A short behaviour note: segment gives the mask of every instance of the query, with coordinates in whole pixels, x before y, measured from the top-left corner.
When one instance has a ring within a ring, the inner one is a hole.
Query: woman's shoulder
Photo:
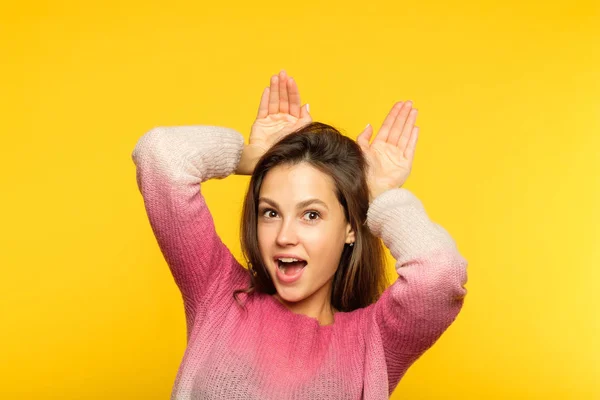
[[[375,302],[367,306],[363,307],[347,312],[339,313],[343,315],[343,321],[348,324],[353,325],[359,326],[362,328],[366,327],[371,324],[372,319],[376,302]]]

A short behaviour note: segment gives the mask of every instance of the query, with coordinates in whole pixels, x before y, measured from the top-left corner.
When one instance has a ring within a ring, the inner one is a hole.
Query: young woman
[[[302,106],[295,81],[281,71],[264,91],[247,146],[241,133],[225,128],[206,126],[155,128],[139,139],[132,156],[137,168],[137,180],[154,234],[182,295],[186,315],[188,344],[172,392],[172,399],[387,399],[409,367],[430,348],[457,317],[466,295],[466,263],[447,232],[429,219],[420,201],[402,186],[410,173],[418,134],[411,102],[399,102],[393,107],[373,141],[370,125],[354,142],[330,126],[311,122],[308,106]],[[242,213],[241,242],[248,269],[243,268],[219,238],[199,185],[210,178],[223,178],[233,173],[252,174]],[[397,280],[387,288],[383,247],[380,237],[396,260]]]

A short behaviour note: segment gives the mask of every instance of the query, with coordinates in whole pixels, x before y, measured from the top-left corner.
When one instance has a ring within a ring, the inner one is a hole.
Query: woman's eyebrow
[[[318,204],[322,206],[326,209],[329,210],[327,204],[321,200],[315,198],[311,198],[303,201],[297,204],[296,207],[298,209],[304,208],[312,204]],[[260,197],[259,200],[258,198],[259,202],[264,202],[276,208],[280,208],[279,206],[275,201],[265,197]]]

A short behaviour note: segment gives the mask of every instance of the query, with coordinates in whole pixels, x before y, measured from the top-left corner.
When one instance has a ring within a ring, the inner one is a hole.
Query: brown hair
[[[333,280],[331,300],[331,306],[340,311],[350,311],[367,306],[376,301],[388,285],[385,267],[385,255],[381,240],[372,234],[366,225],[369,197],[366,175],[367,164],[360,148],[352,139],[344,136],[336,129],[323,123],[313,122],[286,136],[269,149],[258,162],[253,172],[243,206],[240,234],[242,251],[250,271],[250,288],[237,290],[233,293],[236,300],[239,293],[263,292],[272,295],[277,292],[261,256],[259,248],[257,231],[258,199],[262,183],[267,173],[276,166],[307,163],[333,178],[337,198],[344,209],[346,219],[350,224],[355,233],[355,246],[345,245]]]

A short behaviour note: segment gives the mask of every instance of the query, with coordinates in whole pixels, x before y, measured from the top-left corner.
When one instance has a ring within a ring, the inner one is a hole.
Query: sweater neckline
[[[262,293],[260,294],[267,297],[267,303],[271,304],[273,308],[278,309],[282,313],[287,315],[291,318],[303,324],[312,325],[316,328],[322,330],[330,330],[334,328],[339,322],[342,317],[343,312],[338,312],[334,313],[333,318],[333,323],[326,325],[321,325],[317,319],[306,315],[294,312],[290,310],[272,295]]]

